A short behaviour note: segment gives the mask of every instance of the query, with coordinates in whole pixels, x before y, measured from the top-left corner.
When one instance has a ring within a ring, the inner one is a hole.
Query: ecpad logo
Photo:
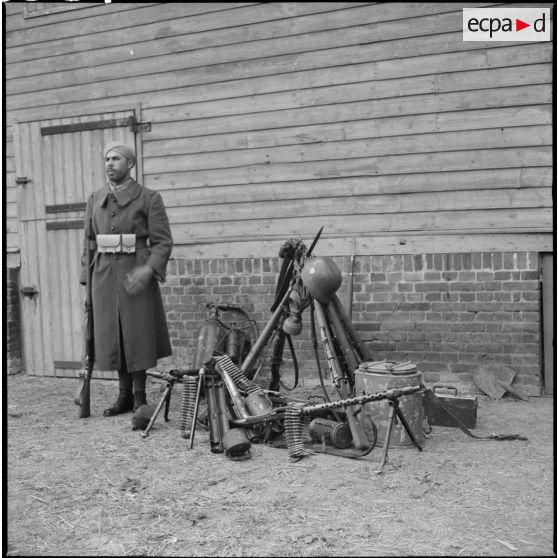
[[[550,28],[552,24],[550,17],[550,8],[463,8],[463,41],[550,41]]]

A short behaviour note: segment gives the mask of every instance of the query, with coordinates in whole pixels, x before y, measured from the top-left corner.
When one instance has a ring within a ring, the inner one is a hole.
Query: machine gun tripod
[[[152,416],[151,417],[147,426],[141,433],[142,437],[148,437],[149,433],[155,422],[164,404],[165,408],[164,416],[165,422],[169,422],[168,413],[169,415],[170,400],[173,387],[177,383],[187,384],[187,378],[196,378],[199,374],[199,370],[185,370],[183,371],[174,369],[167,372],[154,370],[148,370],[147,375],[166,381],[166,386]]]

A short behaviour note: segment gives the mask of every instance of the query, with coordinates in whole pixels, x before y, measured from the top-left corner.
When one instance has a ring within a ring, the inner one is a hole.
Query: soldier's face
[[[114,184],[119,184],[128,179],[130,171],[133,166],[132,162],[116,151],[112,150],[107,153],[105,160],[105,167],[109,180]]]

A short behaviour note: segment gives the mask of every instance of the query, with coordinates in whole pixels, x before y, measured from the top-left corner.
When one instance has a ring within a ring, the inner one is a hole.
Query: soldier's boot
[[[103,415],[108,417],[117,415],[128,412],[133,410],[134,402],[134,397],[132,391],[120,389],[118,397],[114,404],[110,407],[104,410]]]
[[[146,394],[145,390],[138,390],[133,393],[133,409],[134,413],[141,405],[143,405],[147,404],[146,395]]]

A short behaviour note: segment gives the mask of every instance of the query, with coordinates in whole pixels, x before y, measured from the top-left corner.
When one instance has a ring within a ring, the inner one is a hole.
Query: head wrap
[[[125,144],[121,143],[117,141],[113,141],[106,144],[103,150],[103,157],[106,157],[109,151],[115,151],[124,157],[129,160],[135,165],[136,159],[134,150],[129,146]]]

